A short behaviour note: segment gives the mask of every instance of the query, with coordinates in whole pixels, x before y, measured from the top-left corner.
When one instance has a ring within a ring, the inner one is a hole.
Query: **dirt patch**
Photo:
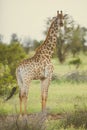
[[[20,117],[19,115],[10,115],[4,116],[6,115],[0,116],[0,130],[45,130],[46,126],[46,121],[49,120],[47,121],[54,120],[58,120],[64,118],[64,115],[58,114],[47,114],[46,112],[42,112],[40,113],[32,114],[24,115]]]
[[[36,116],[41,116],[40,112],[39,114],[28,114],[27,116],[25,115],[24,117],[24,115],[21,117],[18,116],[20,115],[0,115],[0,122],[10,120],[8,121],[13,121],[18,119],[20,118],[24,118],[28,119],[26,118],[31,119],[38,117]],[[56,120],[65,118],[65,115],[63,114],[57,114],[59,113],[55,114],[53,114],[49,113],[51,114],[46,114],[46,118],[52,120]]]
[[[48,119],[53,120],[57,120],[65,118],[65,115],[63,114],[48,114],[47,117]]]

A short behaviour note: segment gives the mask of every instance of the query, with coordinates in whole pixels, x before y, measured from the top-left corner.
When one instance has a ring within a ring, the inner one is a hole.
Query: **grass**
[[[48,99],[47,103],[47,107],[49,111],[49,112],[54,113],[65,113],[69,112],[74,111],[76,106],[82,107],[80,108],[84,107],[84,104],[87,105],[87,83],[73,83],[73,84],[69,82],[58,83],[58,81],[52,81],[50,86],[49,89]],[[27,106],[28,113],[33,113],[42,111],[41,110],[41,100],[40,85],[39,81],[33,81],[30,87],[28,102],[28,108]],[[0,114],[6,114],[7,111],[7,114],[18,113],[19,111],[19,100],[18,95],[19,94],[15,95],[14,96],[12,99],[5,103],[1,102],[0,107]]]
[[[58,113],[56,112],[61,113],[66,112],[73,111],[75,106],[77,105],[84,104],[84,103],[87,104],[86,102],[87,96],[87,92],[86,92],[87,90],[85,82],[84,84],[82,83],[81,85],[81,83],[77,85],[77,84],[66,83],[62,83],[58,85],[57,81],[56,83],[53,83],[52,86],[49,91],[49,95],[48,102],[49,106],[53,112]]]
[[[71,61],[73,59],[75,59],[70,56],[72,55],[69,55],[66,60],[63,64],[60,63],[57,58],[55,59],[56,58],[52,59],[52,63],[54,64],[54,72],[58,74],[62,74],[62,75],[68,72],[70,72],[76,70],[74,65],[69,66],[68,64],[70,60]],[[81,53],[76,57],[80,57],[80,58],[82,62],[82,64],[80,65],[78,69],[79,71],[83,71],[87,70],[87,55],[85,55],[82,53]]]
[[[70,126],[65,129],[68,130],[85,130],[85,128],[82,128],[82,126],[74,129],[73,123],[75,119],[78,120],[80,119],[79,123],[81,120],[81,118],[75,118],[78,117],[79,113],[78,114],[78,115],[74,112],[81,110],[85,112],[86,110],[87,112],[87,82],[72,82],[55,80],[51,82],[49,89],[48,99],[47,103],[47,107],[48,113],[55,114],[67,115],[65,122],[63,121],[64,125],[66,123],[68,127],[68,124],[68,123],[72,123],[70,125]],[[27,109],[28,113],[36,113],[41,111],[41,91],[40,82],[38,81],[33,81],[30,86],[29,94],[28,103]],[[4,104],[3,99],[0,98],[0,115],[10,115],[19,113],[19,101],[18,94],[14,95],[12,99],[5,103]],[[54,72],[60,75],[64,75],[65,73],[70,72],[75,70],[75,67],[73,66],[71,66],[71,69],[68,65],[68,61],[69,61],[71,57],[68,59],[67,59],[65,63],[61,65],[57,60],[53,59],[52,61],[55,67],[54,68]],[[49,122],[48,125],[47,130],[64,130],[64,127],[62,126],[59,128],[61,120],[50,120],[52,121],[47,121]],[[87,70],[87,57],[83,55],[81,55],[82,64],[79,69],[79,71],[83,71]],[[70,121],[66,119],[68,119],[68,116],[70,120],[71,118],[71,122],[69,122]],[[79,117],[83,116],[81,115],[79,116]],[[68,121],[67,123],[66,121]],[[85,116],[84,117],[85,119]]]

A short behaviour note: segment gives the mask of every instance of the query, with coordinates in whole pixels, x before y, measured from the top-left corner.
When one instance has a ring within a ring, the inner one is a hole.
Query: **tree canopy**
[[[9,44],[6,44],[0,43],[0,94],[3,94],[7,87],[9,88],[10,87],[8,86],[13,87],[11,86],[12,84],[12,83],[16,82],[15,75],[15,71],[18,64],[22,59],[26,56],[23,48],[20,44],[19,42],[14,41],[14,42],[8,45]]]
[[[87,28],[83,27],[82,27],[74,21],[72,17],[68,15],[66,15],[64,21],[64,25],[63,29],[59,29],[58,35],[57,46],[56,53],[57,51],[57,56],[59,60],[61,63],[65,61],[67,54],[71,52],[72,55],[74,56],[80,52],[80,51],[84,51],[84,47],[86,42],[87,42],[86,40],[87,34]],[[52,20],[50,19],[52,18],[47,18],[46,25],[46,30],[44,31],[44,35],[46,35],[50,24]]]

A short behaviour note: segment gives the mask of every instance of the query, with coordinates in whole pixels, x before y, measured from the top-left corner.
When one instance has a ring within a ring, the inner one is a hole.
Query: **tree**
[[[87,28],[83,27],[82,26],[81,31],[83,37],[82,41],[83,47],[83,53],[86,54],[87,50]]]
[[[6,44],[1,43],[0,46],[0,63],[3,63],[1,64],[6,65],[7,63],[7,57],[8,49],[8,45]]]
[[[83,51],[84,46],[86,41],[85,38],[87,35],[87,31],[86,27],[84,30],[84,27],[80,27],[80,25],[76,24],[73,19],[73,18],[68,15],[65,17],[64,30],[64,31],[63,33],[60,29],[59,31],[58,44],[57,42],[58,46],[57,49],[58,49],[57,53],[60,60],[61,61],[65,60],[68,52],[71,52],[73,55],[74,56],[80,52],[82,49]]]
[[[49,16],[45,21],[46,30],[43,31],[43,34],[46,36],[51,23],[53,19],[52,17],[52,20]]]
[[[23,41],[21,41],[24,49],[26,53],[27,55],[31,49],[32,51],[33,46],[33,42],[30,37],[23,37],[25,38],[21,40]]]
[[[11,39],[10,43],[17,42],[18,42],[18,37],[16,33],[14,33],[11,35]]]
[[[1,75],[0,76],[0,95],[4,95],[8,93],[11,88],[13,87],[15,86],[13,86],[16,81],[10,73],[10,69],[8,65],[3,65],[5,66],[2,65],[3,70]],[[1,71],[1,67],[0,69]]]
[[[20,61],[25,58],[26,55],[24,50],[22,46],[21,46],[19,42],[12,42],[14,43],[7,45],[9,44],[0,44],[0,94],[3,94],[1,95],[5,94],[5,90],[6,92],[9,91],[13,86],[15,82],[16,84],[16,75],[15,77],[16,73],[15,75],[16,68]]]
[[[84,46],[86,41],[85,38],[87,35],[87,29],[83,27],[80,27],[80,25],[76,24],[72,17],[68,15],[65,15],[64,18],[64,25],[63,30],[61,29],[59,29],[58,35],[57,46],[56,53],[57,51],[57,56],[60,62],[63,63],[65,60],[69,52],[71,52],[73,56],[74,56],[80,52],[82,49],[83,51]],[[47,24],[46,29],[44,32],[45,36],[47,34],[48,28],[50,23],[53,19],[52,20],[49,18],[48,17],[46,24]]]
[[[43,42],[43,40],[39,41],[35,40],[33,40],[33,50],[37,49]]]
[[[11,70],[11,75],[15,76],[15,70],[20,61],[26,56],[26,55],[22,46],[22,44],[21,46],[19,42],[15,42],[12,44],[8,45],[7,59],[7,63]]]
[[[3,36],[4,35],[0,34],[0,43],[3,43]]]
[[[85,42],[85,38],[84,40],[85,34],[83,31],[83,27],[82,29],[79,25],[73,30],[72,35],[71,48],[70,48],[74,58],[76,54],[78,54],[82,49],[83,51],[83,49]]]

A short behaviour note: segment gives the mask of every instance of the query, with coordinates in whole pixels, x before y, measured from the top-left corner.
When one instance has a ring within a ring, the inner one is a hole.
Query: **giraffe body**
[[[17,79],[19,79],[21,83],[25,82],[26,81],[27,83],[27,80],[36,80],[41,79],[39,80],[46,78],[50,75],[51,71],[53,71],[53,66],[49,59],[43,60],[45,61],[41,60],[40,60],[36,62],[36,60],[33,56],[31,59],[24,60],[18,67],[16,71],[17,75]]]
[[[52,23],[49,29],[46,39],[42,45],[37,49],[35,54],[32,58],[23,60],[20,64],[16,70],[16,74],[19,87],[19,91],[20,105],[20,113],[22,113],[22,102],[24,102],[24,106],[25,112],[26,113],[27,100],[28,94],[30,83],[33,80],[39,80],[37,79],[41,80],[41,89],[42,105],[42,109],[43,111],[46,107],[46,103],[48,94],[48,89],[50,82],[50,81],[52,77],[53,70],[53,66],[51,62],[51,58],[55,48],[56,48],[57,36],[58,31],[58,27],[64,26],[63,25],[62,19],[63,20],[62,10],[60,14],[58,11],[57,18],[56,16]]]

